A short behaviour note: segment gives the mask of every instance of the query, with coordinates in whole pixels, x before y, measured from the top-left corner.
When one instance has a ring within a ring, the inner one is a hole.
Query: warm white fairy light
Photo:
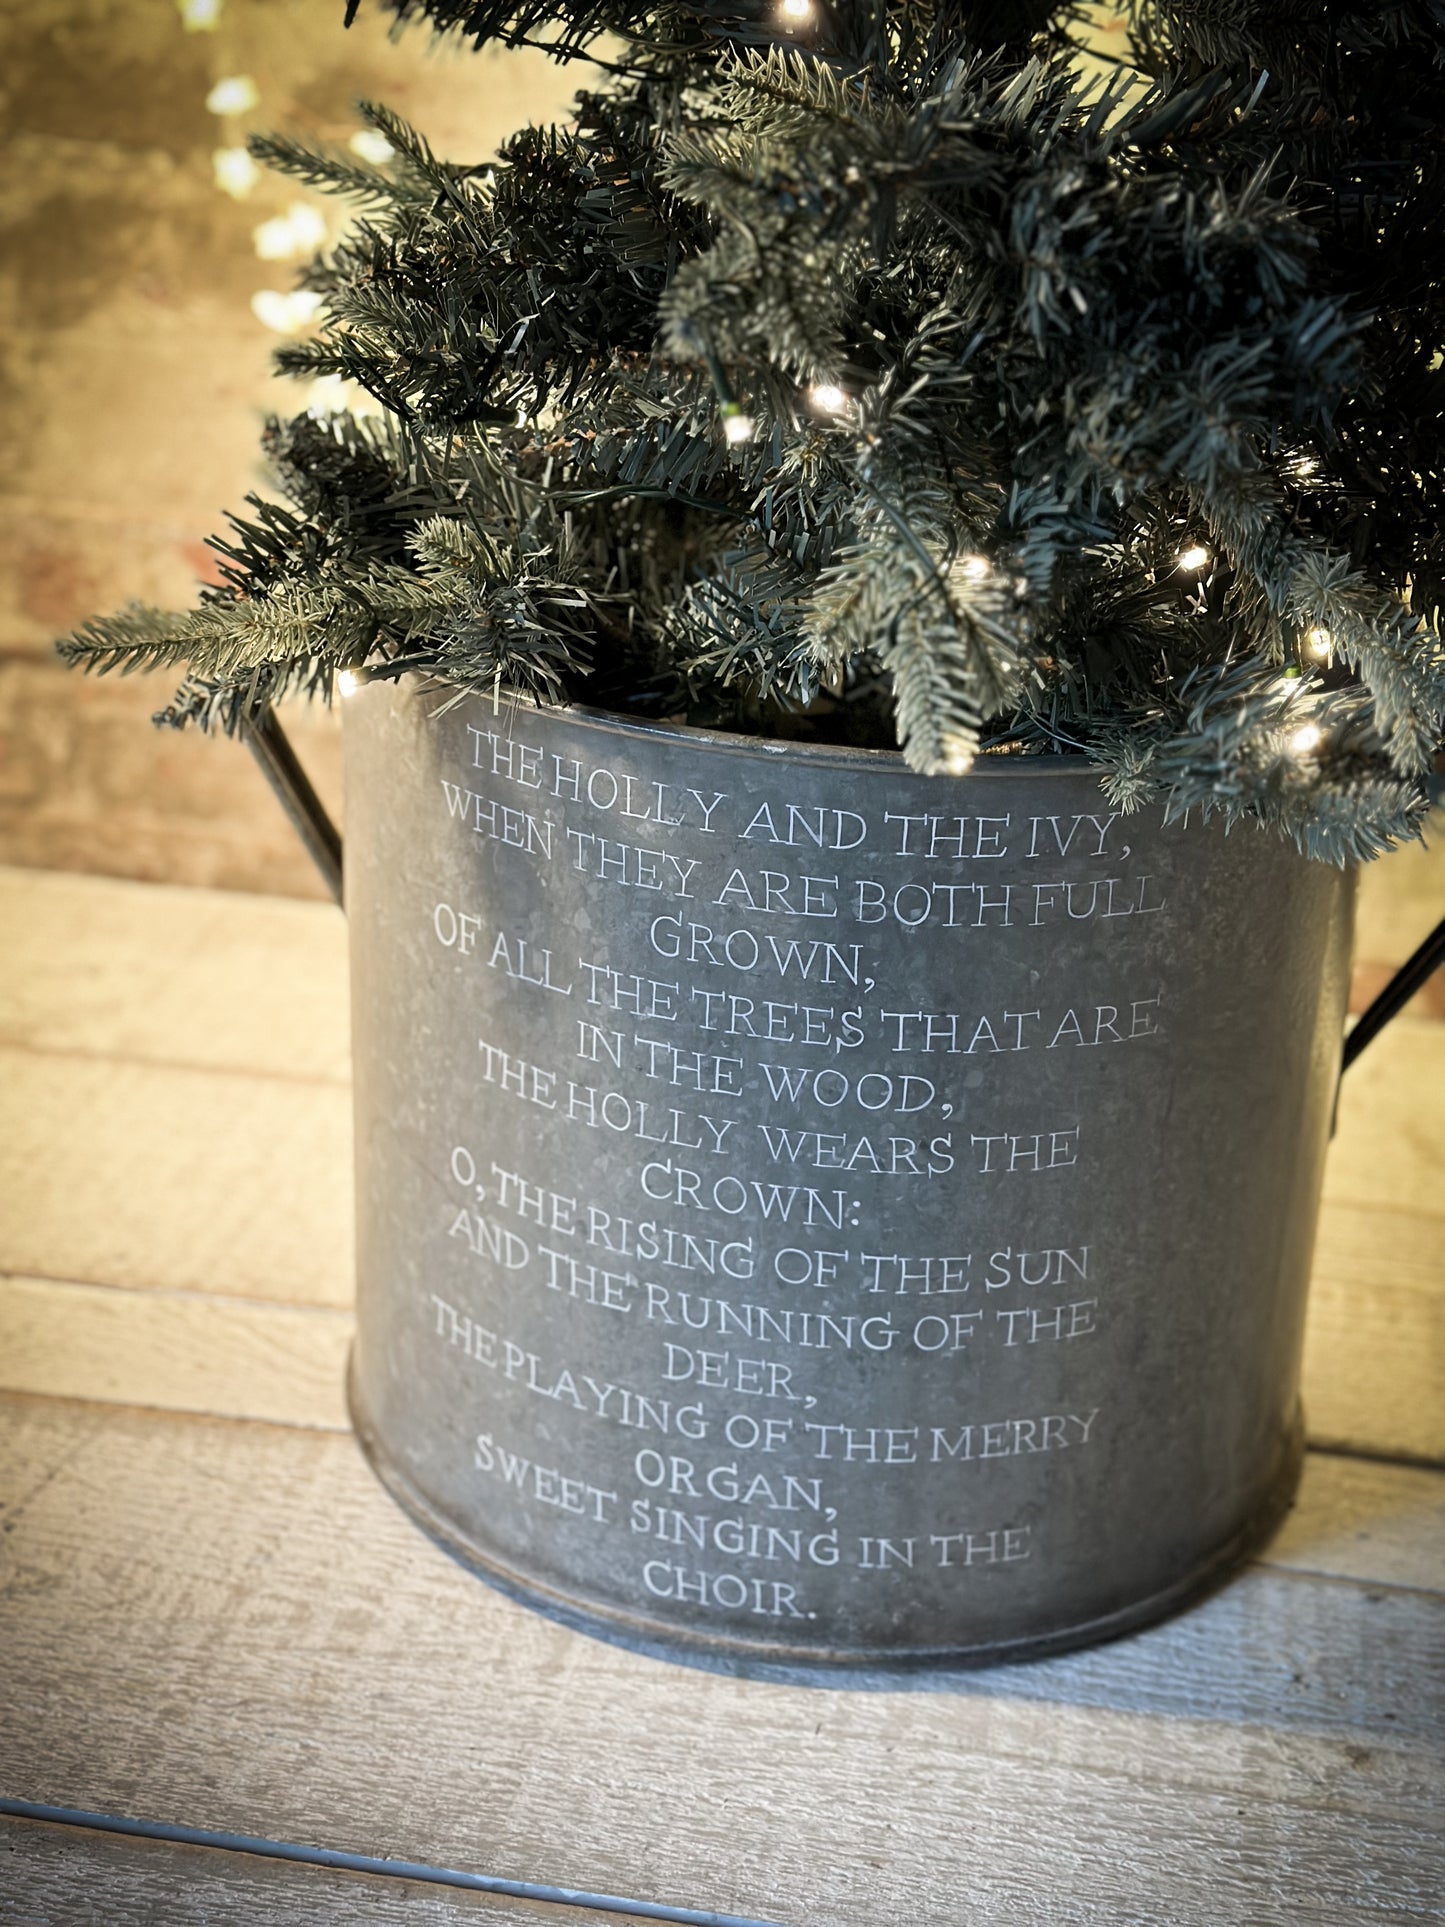
[[[848,397],[844,390],[837,384],[826,382],[813,385],[808,391],[808,400],[811,406],[819,412],[833,414],[841,413],[847,405]]]
[[[975,750],[971,742],[964,736],[951,733],[943,738],[939,773],[956,776],[967,775],[975,763]]]
[[[991,568],[987,558],[972,552],[961,557],[957,565],[959,573],[968,581],[981,582],[991,574]]]
[[[374,128],[364,128],[351,135],[348,144],[349,150],[373,165],[383,165],[394,157],[395,150],[384,134]]]
[[[811,20],[815,11],[813,0],[780,0],[779,11],[785,21],[792,23],[801,23]]]
[[[253,79],[247,75],[230,75],[218,80],[207,95],[205,105],[210,112],[218,116],[227,117],[245,114],[259,103],[259,91]]]
[[[327,229],[325,219],[315,207],[303,202],[295,202],[282,214],[259,224],[253,231],[253,245],[258,258],[269,260],[287,260],[314,253],[326,241]]]
[[[282,335],[299,335],[314,321],[322,305],[322,295],[312,290],[281,291],[269,289],[258,291],[252,295],[250,305],[253,313],[265,326]]]
[[[362,679],[353,669],[343,668],[337,672],[335,679],[335,689],[343,699],[352,695],[362,686]]]
[[[245,199],[260,178],[261,170],[244,146],[233,146],[215,150],[212,155],[214,185],[222,192],[237,200]]]
[[[1309,653],[1318,659],[1327,661],[1331,655],[1333,647],[1333,640],[1331,632],[1323,626],[1313,626],[1306,632],[1305,643]]]
[[[177,0],[177,7],[184,29],[188,32],[214,32],[219,27],[222,10],[222,0]]]
[[[350,396],[347,383],[341,375],[335,373],[318,377],[310,383],[306,392],[305,413],[314,419],[325,420],[350,411]]]
[[[739,411],[724,414],[723,425],[725,438],[730,445],[740,445],[752,440],[756,425],[753,417]]]
[[[1316,750],[1324,740],[1324,732],[1316,723],[1307,723],[1294,730],[1286,740],[1286,747],[1292,755],[1299,757],[1307,756]]]
[[[1196,543],[1183,550],[1176,558],[1177,568],[1187,572],[1197,572],[1207,567],[1211,560],[1210,551],[1202,545]]]
[[[1319,462],[1316,457],[1308,455],[1300,455],[1290,465],[1290,471],[1297,479],[1309,479],[1319,470]]]

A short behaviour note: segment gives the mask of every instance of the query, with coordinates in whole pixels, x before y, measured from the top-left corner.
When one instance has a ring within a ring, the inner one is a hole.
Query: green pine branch
[[[384,107],[363,110],[394,151],[381,169],[271,136],[254,151],[292,177],[351,201],[357,219],[304,276],[323,302],[318,332],[277,356],[292,379],[340,376],[375,398],[385,420],[272,423],[266,437],[282,500],[252,498],[216,542],[223,578],[188,616],[135,608],[77,631],[66,657],[90,669],[189,668],[168,721],[233,728],[283,688],[327,690],[338,667],[423,668],[468,689],[501,686],[739,728],[901,744],[916,768],[959,769],[973,753],[1085,751],[1120,802],[1254,817],[1332,861],[1367,855],[1415,831],[1445,724],[1445,369],[1445,149],[1445,0],[1131,1],[1136,67],[1103,84],[1079,77],[1074,6],[1023,0],[839,0],[795,21],[757,0],[394,0],[394,12],[483,43],[540,44],[591,65],[569,126],[521,130],[495,155],[446,160]]]

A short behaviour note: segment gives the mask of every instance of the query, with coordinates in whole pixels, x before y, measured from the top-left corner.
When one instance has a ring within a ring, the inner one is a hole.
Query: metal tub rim
[[[1102,781],[1103,770],[1083,751],[1042,752],[980,751],[974,764],[966,771],[928,776],[908,765],[901,748],[837,744],[755,734],[669,719],[647,718],[586,704],[541,702],[520,691],[503,688],[499,707],[493,712],[488,695],[478,691],[459,692],[456,686],[412,672],[401,678],[372,677],[372,681],[393,681],[399,692],[409,687],[444,698],[439,715],[463,694],[473,696],[499,720],[520,711],[543,718],[569,721],[603,732],[735,753],[751,752],[772,763],[797,759],[815,768],[889,771],[939,783],[966,782],[975,777],[1004,774],[1063,777],[1094,771]]]

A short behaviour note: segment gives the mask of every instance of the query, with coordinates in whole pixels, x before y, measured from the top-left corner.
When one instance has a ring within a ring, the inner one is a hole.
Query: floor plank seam
[[[1433,1223],[1445,1224],[1445,1214],[1427,1210],[1419,1205],[1388,1199],[1382,1200],[1358,1196],[1339,1190],[1329,1189],[1328,1180],[1321,1197],[1321,1209],[1344,1208],[1365,1213],[1421,1219]]]
[[[0,1283],[32,1283],[110,1292],[148,1304],[177,1300],[215,1306],[237,1306],[266,1311],[295,1312],[307,1315],[319,1315],[325,1319],[354,1322],[354,1306],[285,1297],[266,1297],[249,1293],[212,1291],[198,1286],[149,1286],[121,1283],[106,1279],[77,1277],[72,1274],[57,1274],[37,1269],[0,1267]]]
[[[1412,1597],[1445,1602],[1445,1581],[1439,1586],[1363,1577],[1331,1571],[1296,1562],[1284,1563],[1270,1560],[1266,1552],[1252,1561],[1238,1576],[1242,1578],[1249,1573],[1264,1573],[1284,1579],[1352,1589],[1367,1597]]]
[[[144,1417],[213,1424],[231,1424],[292,1434],[355,1439],[352,1426],[324,1422],[304,1422],[271,1417],[182,1407],[141,1404],[126,1400],[80,1397],[72,1393],[56,1393],[0,1384],[4,1396],[47,1404],[79,1407],[97,1414],[130,1413]]]
[[[396,1878],[564,1906],[617,1913],[689,1927],[778,1927],[778,1923],[754,1917],[681,1907],[541,1883],[517,1881],[419,1862],[357,1854],[344,1851],[160,1822],[141,1821],[114,1815],[0,1797],[0,1816],[4,1816],[181,1845],[199,1846],[355,1873]]]
[[[303,1073],[225,1063],[202,1063],[123,1048],[103,1050],[32,1043],[6,1035],[0,1024],[0,1049],[40,1059],[128,1065],[204,1078],[222,1077],[294,1087],[350,1092],[352,1077],[321,1073]]]
[[[1357,1442],[1311,1437],[1307,1441],[1307,1451],[1324,1457],[1355,1459],[1363,1462],[1431,1472],[1445,1472],[1445,1459],[1438,1455],[1418,1454],[1396,1449],[1375,1449]]]

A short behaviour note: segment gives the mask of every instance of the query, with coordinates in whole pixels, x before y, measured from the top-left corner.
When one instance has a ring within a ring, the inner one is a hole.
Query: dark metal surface
[[[984,1662],[1111,1635],[1178,1604],[1248,1552],[1288,1500],[1300,1453],[1297,1382],[1305,1291],[1347,987],[1353,878],[1298,858],[1273,835],[1116,818],[1081,764],[1005,762],[960,779],[920,779],[891,754],[817,750],[468,701],[437,717],[440,696],[372,686],[347,705],[347,904],[352,925],[359,1223],[358,1335],[352,1389],[360,1433],[388,1483],[434,1533],[494,1579],[560,1616],[648,1647],[763,1671]]]
[[[1369,1044],[1403,1008],[1445,962],[1445,920],[1441,920],[1387,983],[1384,988],[1361,1014],[1345,1041],[1342,1057],[1342,1070],[1347,1070]]]
[[[244,727],[243,736],[249,750],[337,905],[343,905],[341,838],[314,789],[273,711],[268,709]]]

